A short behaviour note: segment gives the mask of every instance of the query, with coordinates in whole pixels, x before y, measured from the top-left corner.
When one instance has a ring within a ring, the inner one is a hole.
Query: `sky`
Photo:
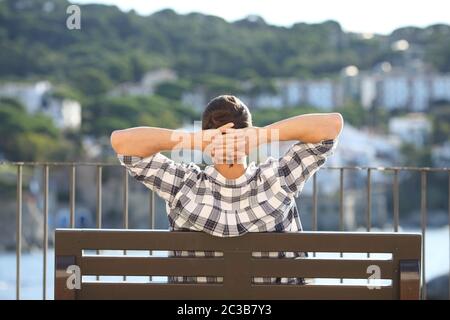
[[[400,27],[409,26],[425,27],[432,24],[441,23],[450,24],[450,1],[446,0],[313,0],[306,1],[300,0],[158,0],[72,0],[73,3],[93,3],[114,4],[126,11],[133,9],[144,16],[169,7],[179,13],[199,12],[219,16],[229,21],[234,21],[253,14],[263,17],[266,22],[277,25],[289,26],[296,22],[319,23],[330,19],[338,21],[345,31],[386,34]]]

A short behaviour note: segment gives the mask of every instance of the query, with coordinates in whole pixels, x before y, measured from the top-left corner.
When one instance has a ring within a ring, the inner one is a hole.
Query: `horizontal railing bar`
[[[321,169],[338,170],[342,169],[347,170],[364,170],[387,171],[415,171],[442,172],[446,172],[450,171],[450,167],[406,167],[402,166],[384,167],[358,166],[326,166]],[[122,165],[116,163],[94,162],[16,162],[0,161],[0,165],[11,165],[34,166],[46,166],[44,165],[53,166],[114,166],[118,167]]]
[[[450,168],[444,167],[440,168],[434,167],[378,167],[350,166],[345,166],[341,167],[337,166],[328,166],[322,168],[324,169],[337,170],[343,169],[348,170],[361,170],[368,171],[366,170],[385,171],[427,171],[436,172],[441,171],[443,172],[450,171]]]
[[[11,165],[32,166],[47,166],[45,165],[52,166],[121,166],[120,164],[116,163],[93,162],[14,162],[0,161],[0,165]]]
[[[81,271],[83,275],[103,275],[107,276],[111,275],[124,276],[146,276],[150,275],[163,276],[223,276],[224,272],[224,258],[203,259],[195,258],[185,258],[175,257],[171,258],[141,257],[124,256],[120,257],[105,257],[101,256],[93,257],[83,257],[81,263]]]

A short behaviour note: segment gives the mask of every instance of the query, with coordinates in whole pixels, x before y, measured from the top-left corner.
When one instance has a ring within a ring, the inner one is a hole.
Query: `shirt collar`
[[[209,165],[205,167],[204,171],[206,175],[215,180],[221,184],[229,186],[235,186],[248,183],[254,176],[256,172],[257,168],[255,162],[251,162],[246,169],[246,170],[243,175],[235,179],[229,179],[225,177],[221,174],[215,169],[214,165]]]

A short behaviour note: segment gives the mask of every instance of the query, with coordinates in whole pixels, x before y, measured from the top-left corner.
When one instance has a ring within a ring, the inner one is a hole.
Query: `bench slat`
[[[282,286],[272,285],[263,285],[253,286],[251,290],[252,299],[297,299],[308,300],[312,299],[327,300],[355,300],[394,299],[394,292],[391,286],[382,286],[378,289],[370,289],[365,286],[337,285],[314,285],[297,286],[286,285]]]
[[[107,276],[118,275],[141,276],[151,275],[160,276],[224,276],[224,258],[168,258],[120,256],[114,257],[90,256],[82,258],[81,267],[83,275],[103,275]],[[256,277],[295,277],[328,278],[350,278],[363,279],[368,278],[367,268],[373,264],[381,268],[381,279],[390,279],[394,276],[392,260],[322,259],[259,259],[251,259],[250,275]]]
[[[79,299],[178,299],[275,299],[375,299],[393,299],[393,287],[387,286],[371,290],[367,287],[363,286],[331,285],[305,285],[301,286],[291,285],[252,285],[248,292],[237,293],[232,297],[226,296],[226,292],[221,284],[164,284],[142,283],[130,283],[126,284],[116,283],[101,283],[87,282],[83,284],[81,292],[77,295]]]
[[[78,299],[84,300],[97,299],[122,299],[126,300],[161,299],[183,299],[187,300],[192,299],[224,299],[226,294],[222,284],[164,284],[142,283],[103,283],[87,282],[82,284],[82,288],[78,295]]]
[[[104,257],[100,256],[96,257],[91,256],[82,258],[81,269],[83,275],[106,275],[104,276],[115,275],[144,276],[150,275],[171,276],[214,276],[223,275],[224,271],[223,258],[167,258],[145,257],[132,257],[128,256],[120,257]]]
[[[371,274],[367,273],[367,268],[372,265],[378,266],[381,271],[381,279],[392,279],[394,275],[393,265],[391,260],[383,260],[329,259],[258,259],[258,262],[255,258],[251,265],[251,274],[255,276],[300,277],[323,278],[344,278],[367,279]]]
[[[330,252],[393,253],[402,248],[400,260],[404,256],[410,259],[420,257],[420,253],[417,249],[421,243],[421,236],[414,234],[368,233],[346,233],[345,238],[338,232],[267,233],[249,233],[240,237],[226,238],[220,238],[198,232],[176,232],[133,230],[102,230],[100,234],[98,230],[86,229],[75,229],[71,230],[57,230],[60,243],[57,254],[63,255],[74,251],[74,249],[98,250],[187,250],[210,251],[223,251],[229,249],[236,251],[285,251]]]

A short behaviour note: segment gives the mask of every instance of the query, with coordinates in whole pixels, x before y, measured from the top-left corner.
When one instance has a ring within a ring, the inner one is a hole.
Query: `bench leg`
[[[400,260],[400,300],[420,300],[420,264],[418,260]]]

